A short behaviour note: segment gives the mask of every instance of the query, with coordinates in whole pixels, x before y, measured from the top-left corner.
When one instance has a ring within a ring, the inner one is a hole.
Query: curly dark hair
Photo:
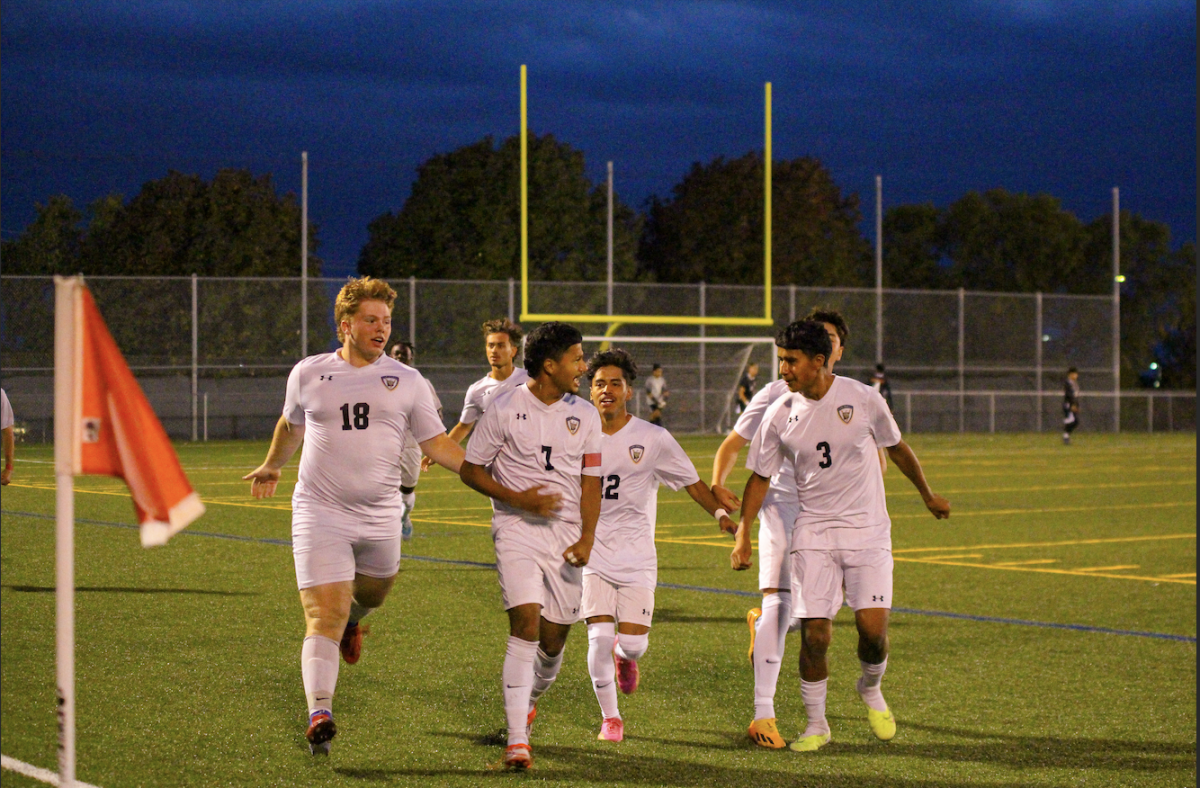
[[[832,352],[832,342],[822,322],[811,320],[797,320],[778,332],[776,339],[776,345],[782,348],[801,351],[811,358],[819,354],[828,359]]]
[[[566,351],[574,345],[582,343],[582,334],[573,326],[562,322],[552,321],[543,324],[531,331],[526,339],[524,367],[531,378],[536,378],[542,372],[545,360],[560,360]]]
[[[637,366],[630,355],[624,349],[613,349],[605,351],[598,351],[589,359],[586,377],[589,382],[594,378],[596,373],[601,367],[612,366],[620,368],[624,375],[626,383],[632,384],[636,378],[638,371]]]

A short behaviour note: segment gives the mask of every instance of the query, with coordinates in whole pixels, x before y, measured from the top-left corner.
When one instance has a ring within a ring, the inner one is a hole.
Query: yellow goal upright
[[[521,321],[561,321],[579,323],[612,323],[616,321],[637,324],[681,325],[770,326],[775,323],[772,317],[771,228],[772,202],[772,104],[771,83],[765,83],[764,210],[764,246],[763,293],[764,311],[762,317],[744,316],[740,317],[596,314],[539,313],[530,311],[529,294],[528,238],[528,186],[527,67],[521,64],[520,71],[520,193]]]

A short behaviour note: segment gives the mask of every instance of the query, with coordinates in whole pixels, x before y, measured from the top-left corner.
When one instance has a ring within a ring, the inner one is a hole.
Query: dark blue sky
[[[33,204],[61,191],[82,206],[114,190],[129,197],[171,168],[208,177],[224,165],[272,173],[280,190],[300,192],[300,150],[310,155],[310,217],[318,224],[327,273],[352,273],[370,219],[402,205],[421,161],[489,135],[502,139],[518,131],[518,68],[529,64],[530,127],[580,148],[597,183],[613,159],[618,194],[637,208],[652,194],[666,196],[692,163],[762,149],[763,82],[773,82],[775,157],[815,156],[824,162],[843,191],[859,193],[870,233],[875,174],[883,175],[885,206],[926,201],[943,207],[972,189],[1053,194],[1085,222],[1109,211],[1112,186],[1120,186],[1122,208],[1170,225],[1174,244],[1196,238],[1196,5],[1176,0],[955,0],[944,2],[463,2],[316,2],[312,0],[168,2],[6,0],[0,8],[0,232],[13,238],[33,216]]]

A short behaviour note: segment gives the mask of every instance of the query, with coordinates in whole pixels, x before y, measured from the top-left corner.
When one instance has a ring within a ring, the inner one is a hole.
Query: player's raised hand
[[[243,480],[251,480],[251,493],[254,498],[259,499],[273,496],[282,472],[278,469],[273,469],[263,465],[243,477]]]
[[[542,487],[532,487],[516,494],[513,503],[517,507],[543,517],[551,516],[561,508],[562,493],[552,492],[548,494],[542,494]]]
[[[950,502],[946,499],[937,495],[933,495],[930,499],[925,501],[926,506],[937,519],[948,519],[950,516]]]
[[[741,506],[741,500],[731,491],[725,487],[720,485],[715,485],[710,488],[713,494],[724,509],[731,512],[737,511]]]

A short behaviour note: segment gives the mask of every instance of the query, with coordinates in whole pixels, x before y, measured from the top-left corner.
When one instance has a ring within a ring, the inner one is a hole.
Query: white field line
[[[55,786],[60,786],[59,775],[52,771],[31,765],[5,755],[0,755],[0,768],[6,769],[30,778]],[[74,785],[80,788],[96,788],[98,787],[75,779]]]

